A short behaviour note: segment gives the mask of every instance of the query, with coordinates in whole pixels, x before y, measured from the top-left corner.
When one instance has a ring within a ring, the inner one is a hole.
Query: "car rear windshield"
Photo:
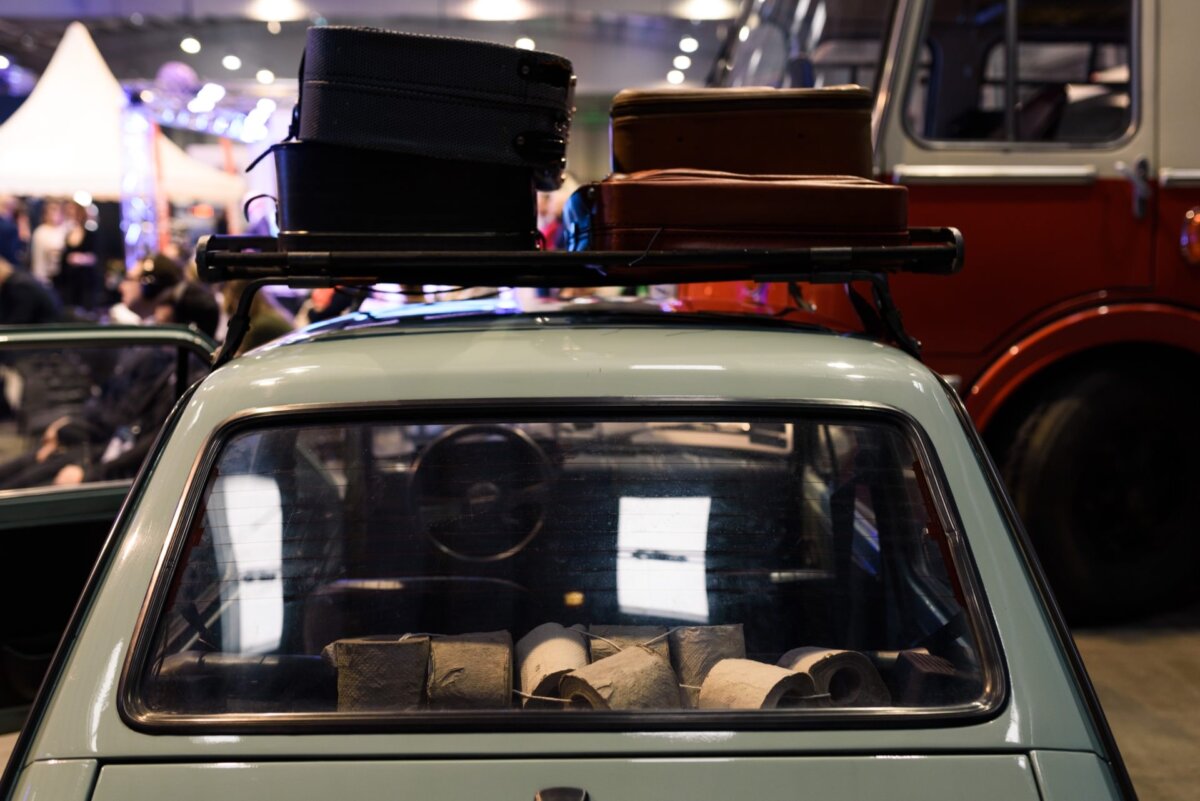
[[[507,422],[399,422],[381,419],[244,426],[226,439],[204,478],[205,484],[140,658],[133,703],[148,719],[298,714],[300,718],[445,719],[531,720],[532,710],[586,726],[590,710],[686,715],[937,710],[978,705],[988,683],[972,604],[964,596],[964,561],[912,430],[889,415],[816,416],[743,419],[583,419]]]

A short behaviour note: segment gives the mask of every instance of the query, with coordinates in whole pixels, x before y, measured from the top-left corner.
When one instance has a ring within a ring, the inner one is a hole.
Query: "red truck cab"
[[[925,360],[957,386],[1003,473],[1063,604],[1075,619],[1123,616],[1192,592],[1200,541],[1188,496],[1200,482],[1200,429],[1189,416],[1200,381],[1200,222],[1191,210],[1200,205],[1200,109],[1192,83],[1200,68],[1200,21],[1190,0],[796,0],[746,4],[713,73],[714,84],[800,86],[856,82],[875,87],[874,142],[878,176],[908,186],[911,225],[950,224],[962,229],[968,250],[964,270],[952,278],[897,277],[892,286],[909,331],[922,341]],[[709,285],[683,287],[680,296],[693,307],[754,306],[777,312],[791,303],[785,286]],[[841,288],[818,287],[804,292],[816,315],[854,329],[858,322]]]

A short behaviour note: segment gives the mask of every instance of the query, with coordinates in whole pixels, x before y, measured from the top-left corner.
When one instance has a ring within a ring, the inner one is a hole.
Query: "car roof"
[[[425,306],[420,313],[352,316],[333,325],[315,326],[245,355],[216,371],[202,384],[199,397],[222,399],[208,404],[228,417],[280,406],[499,399],[636,399],[673,397],[757,401],[821,400],[894,406],[931,421],[956,422],[936,376],[916,360],[889,346],[857,337],[804,328],[769,318],[716,318],[708,316],[550,311],[519,315],[471,312],[460,305],[451,316],[433,316]]]

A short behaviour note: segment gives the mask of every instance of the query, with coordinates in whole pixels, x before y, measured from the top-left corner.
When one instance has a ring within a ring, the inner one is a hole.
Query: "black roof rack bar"
[[[653,251],[466,251],[429,250],[377,251],[364,250],[326,251],[280,250],[278,240],[265,237],[209,236],[199,241],[197,261],[200,278],[207,282],[268,279],[273,283],[322,284],[380,283],[550,287],[621,285],[746,280],[769,281],[842,281],[847,272],[953,274],[961,268],[963,250],[962,235],[954,228],[914,228],[909,231],[911,244],[896,246],[712,249]]]

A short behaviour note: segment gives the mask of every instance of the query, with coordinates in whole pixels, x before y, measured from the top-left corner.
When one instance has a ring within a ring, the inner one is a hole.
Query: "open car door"
[[[136,474],[169,411],[183,391],[206,372],[216,343],[194,330],[176,326],[69,326],[0,328],[0,604],[9,611],[0,622],[0,733],[18,729],[97,555]]]

